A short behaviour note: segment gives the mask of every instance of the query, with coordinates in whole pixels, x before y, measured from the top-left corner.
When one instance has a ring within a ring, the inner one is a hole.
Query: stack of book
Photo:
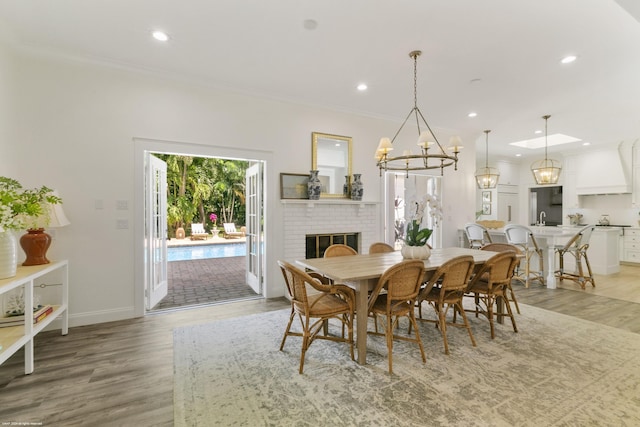
[[[0,317],[0,327],[6,327],[24,325],[25,319],[24,314],[20,315],[15,314],[11,313],[6,313],[4,317]],[[49,315],[53,310],[53,306],[49,305],[41,305],[35,308],[34,307],[33,318],[33,324],[37,323],[41,321]]]

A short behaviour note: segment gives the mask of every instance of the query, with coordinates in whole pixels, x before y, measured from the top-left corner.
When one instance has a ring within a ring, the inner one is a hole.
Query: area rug
[[[431,324],[421,322],[420,330],[427,357],[426,365],[422,363],[418,348],[412,343],[396,341],[393,353],[394,375],[388,375],[386,345],[383,337],[368,336],[367,366],[351,361],[346,344],[320,340],[314,342],[307,353],[304,374],[298,375],[301,338],[289,336],[283,352],[278,350],[289,311],[283,310],[174,329],[174,421],[176,426],[586,426],[640,426],[640,335],[521,304],[522,315],[517,315],[519,333],[514,333],[509,322],[497,326],[495,339],[491,341],[487,319],[470,317],[478,347],[472,347],[465,330],[449,330],[450,355],[445,355],[439,331]],[[332,330],[338,334],[338,325],[332,325]]]

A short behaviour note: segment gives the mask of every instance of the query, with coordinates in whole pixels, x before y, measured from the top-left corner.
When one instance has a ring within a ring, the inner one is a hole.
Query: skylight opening
[[[553,146],[566,144],[574,142],[581,141],[581,139],[566,135],[562,134],[552,134],[547,136],[547,146]],[[509,143],[510,145],[523,148],[532,149],[537,149],[545,147],[545,137],[541,137],[537,138],[529,139],[526,140]]]

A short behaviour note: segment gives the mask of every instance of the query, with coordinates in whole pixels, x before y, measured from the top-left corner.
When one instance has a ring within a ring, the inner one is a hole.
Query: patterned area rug
[[[638,426],[640,420],[640,335],[521,304],[522,315],[516,315],[520,333],[514,333],[509,322],[497,326],[496,338],[491,340],[486,319],[469,317],[478,346],[472,347],[465,330],[449,328],[450,356],[444,354],[441,336],[432,324],[421,322],[420,331],[428,361],[423,365],[417,345],[394,341],[394,375],[387,373],[387,351],[383,337],[369,336],[366,367],[351,361],[346,344],[318,340],[307,351],[304,374],[298,375],[301,338],[289,337],[282,353],[278,350],[288,315],[288,309],[175,329],[174,334],[174,409],[176,426],[484,426]],[[338,326],[334,325],[331,330],[338,334]]]

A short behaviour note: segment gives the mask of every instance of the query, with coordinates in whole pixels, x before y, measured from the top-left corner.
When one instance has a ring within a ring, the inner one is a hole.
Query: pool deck
[[[170,247],[193,246],[206,245],[216,244],[235,243],[245,242],[247,238],[243,237],[233,238],[226,239],[220,236],[216,237],[210,237],[205,239],[201,239],[191,240],[188,236],[184,239],[180,239],[172,238],[167,241],[167,246]]]

